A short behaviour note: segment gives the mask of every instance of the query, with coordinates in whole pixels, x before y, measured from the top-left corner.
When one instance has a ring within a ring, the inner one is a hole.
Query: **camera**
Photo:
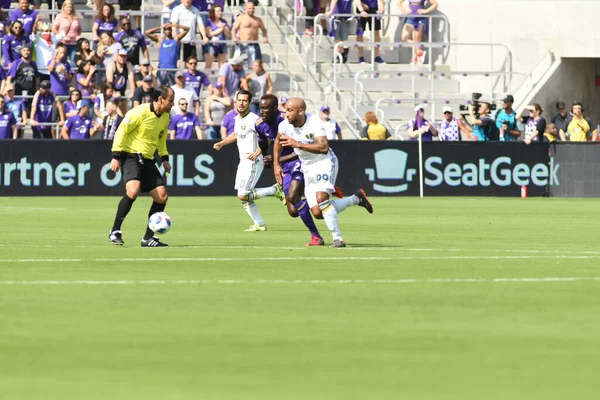
[[[480,105],[480,100],[483,94],[479,93],[472,93],[471,104],[474,110],[474,114],[476,118],[479,118],[479,114],[478,110]],[[464,119],[469,113],[469,105],[459,105],[459,111],[464,111],[460,114]],[[497,107],[495,103],[489,102],[485,102],[490,105],[490,111],[495,111]]]

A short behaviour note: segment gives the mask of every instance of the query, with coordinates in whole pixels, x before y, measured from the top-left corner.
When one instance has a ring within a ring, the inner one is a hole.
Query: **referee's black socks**
[[[112,231],[117,231],[121,230],[121,226],[125,218],[131,209],[133,203],[134,203],[135,199],[132,199],[125,194],[119,203],[117,211],[113,226]]]
[[[166,204],[164,204],[158,203],[153,201],[153,202],[148,215],[149,218],[155,213],[164,211]],[[147,229],[143,239],[148,240],[153,237],[154,233],[148,226]]]

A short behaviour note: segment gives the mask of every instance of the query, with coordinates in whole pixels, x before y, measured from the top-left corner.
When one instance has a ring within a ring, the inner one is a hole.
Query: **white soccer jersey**
[[[316,116],[310,114],[306,114],[306,120],[303,126],[299,127],[292,126],[287,120],[285,120],[279,124],[279,133],[282,135],[291,137],[300,143],[307,144],[315,144],[315,137],[325,137],[327,136],[321,120]],[[295,148],[294,151],[298,156],[303,165],[308,165],[316,163],[323,160],[332,158],[331,150],[326,154],[318,154]]]
[[[240,160],[245,160],[249,154],[255,152],[258,148],[258,134],[255,127],[256,122],[260,117],[250,111],[245,117],[241,118],[239,114],[235,117],[234,133],[235,132],[237,139],[237,144],[239,152]]]

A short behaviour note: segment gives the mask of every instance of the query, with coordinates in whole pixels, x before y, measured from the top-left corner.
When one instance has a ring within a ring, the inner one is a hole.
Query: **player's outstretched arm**
[[[234,131],[233,133],[225,138],[225,139],[218,142],[213,145],[213,148],[218,151],[223,147],[230,144],[235,142],[237,139],[236,133]]]
[[[292,138],[288,136],[285,136],[280,139],[281,146],[288,146],[293,148],[297,148],[311,153],[320,154],[327,154],[329,150],[328,142],[326,136],[317,136],[315,139],[315,143],[311,144],[307,144],[301,143]]]

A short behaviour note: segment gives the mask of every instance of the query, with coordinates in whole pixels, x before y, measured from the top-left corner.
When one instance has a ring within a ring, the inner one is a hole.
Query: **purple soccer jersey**
[[[12,128],[17,122],[12,112],[7,111],[0,114],[0,139],[12,139]]]
[[[37,98],[35,119],[37,122],[44,123],[48,123],[52,122],[52,111],[55,101],[55,96],[51,93],[47,94],[49,95],[43,96],[40,93]],[[40,129],[44,129],[46,127],[39,127]],[[38,128],[37,126],[33,129]]]
[[[90,138],[90,129],[92,126],[92,120],[86,117],[82,117],[78,114],[67,119],[66,126],[68,129],[70,139],[75,140],[84,140]]]
[[[192,75],[189,71],[185,71],[184,73],[186,80],[186,84],[193,88],[196,93],[196,95],[200,96],[201,88],[202,90],[202,85],[208,87],[211,83],[209,79],[203,72],[197,71]]]
[[[196,138],[194,132],[196,126],[199,126],[199,121],[196,115],[192,113],[187,113],[185,114],[177,114],[171,117],[171,119],[168,130],[175,130],[175,139],[182,140],[188,140]]]
[[[226,128],[227,136],[231,135],[234,131],[236,113],[235,108],[230,111],[226,113],[221,123],[221,127],[225,127]]]

